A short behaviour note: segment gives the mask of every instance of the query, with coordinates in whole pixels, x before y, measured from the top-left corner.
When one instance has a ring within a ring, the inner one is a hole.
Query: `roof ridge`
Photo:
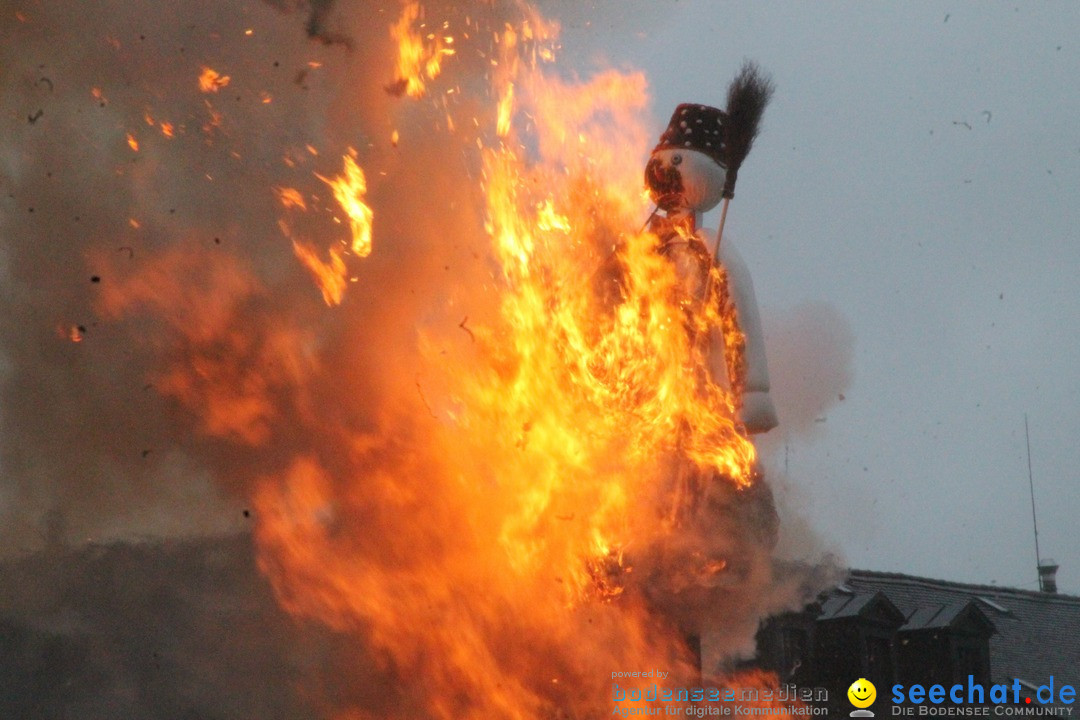
[[[855,569],[850,567],[847,577],[893,580],[899,580],[928,587],[940,589],[944,587],[948,587],[970,591],[974,594],[982,592],[1015,597],[1025,597],[1044,601],[1061,602],[1072,604],[1080,603],[1080,596],[1061,593],[1048,593],[1040,591],[981,584],[965,583],[910,575],[902,573]]]

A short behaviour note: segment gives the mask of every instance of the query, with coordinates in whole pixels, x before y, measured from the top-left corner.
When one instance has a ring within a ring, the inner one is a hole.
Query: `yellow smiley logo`
[[[857,708],[866,708],[873,704],[876,698],[876,688],[872,683],[864,678],[860,678],[853,683],[849,688],[847,693],[850,703]]]

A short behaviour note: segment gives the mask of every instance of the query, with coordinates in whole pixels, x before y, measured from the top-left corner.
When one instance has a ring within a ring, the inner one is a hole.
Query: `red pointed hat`
[[[665,131],[653,151],[684,148],[700,151],[708,155],[719,164],[726,168],[724,137],[724,124],[728,115],[720,109],[706,105],[685,103],[677,106]]]

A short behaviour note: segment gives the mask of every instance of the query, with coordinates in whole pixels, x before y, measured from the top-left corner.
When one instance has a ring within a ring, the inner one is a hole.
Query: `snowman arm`
[[[750,274],[747,267],[730,240],[725,240],[718,249],[717,260],[726,269],[731,300],[735,307],[740,328],[745,337],[744,358],[746,369],[745,392],[768,392],[770,388],[769,376],[760,314]]]
[[[778,424],[777,414],[769,394],[770,386],[761,319],[749,271],[730,241],[721,243],[717,253],[717,260],[726,268],[730,300],[734,305],[740,328],[744,336],[744,365],[746,374],[741,401],[740,417],[748,433],[755,434],[767,432]]]

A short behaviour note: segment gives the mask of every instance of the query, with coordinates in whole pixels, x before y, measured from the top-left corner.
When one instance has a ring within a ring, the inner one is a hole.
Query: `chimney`
[[[1052,559],[1041,559],[1038,568],[1040,587],[1040,591],[1047,593],[1057,593],[1056,576],[1056,572],[1059,567]]]

